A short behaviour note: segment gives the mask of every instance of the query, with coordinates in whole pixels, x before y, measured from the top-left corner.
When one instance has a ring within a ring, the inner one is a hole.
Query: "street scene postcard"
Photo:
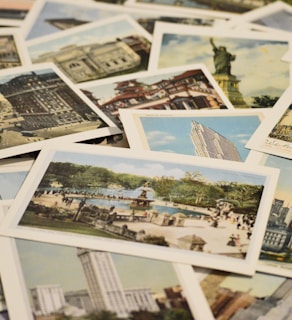
[[[45,241],[70,245],[80,243],[93,248],[140,256],[190,264],[239,272],[248,274],[254,270],[258,256],[270,205],[273,198],[278,176],[278,169],[258,166],[248,166],[242,163],[213,159],[196,159],[191,156],[177,155],[173,158],[163,153],[146,151],[138,154],[131,150],[107,147],[69,144],[49,147],[43,149],[23,184],[1,227],[3,234],[29,239]]]

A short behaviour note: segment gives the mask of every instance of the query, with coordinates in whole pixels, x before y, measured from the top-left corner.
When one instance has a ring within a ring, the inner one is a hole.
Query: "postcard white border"
[[[257,271],[274,275],[277,275],[290,278],[292,277],[292,263],[290,263],[291,267],[289,268],[285,268],[285,264],[284,266],[280,261],[278,267],[276,262],[272,261],[272,263],[269,263],[269,260],[264,260],[258,259],[256,270]],[[252,164],[263,165],[263,162],[266,162],[266,159],[268,155],[261,152],[256,151],[252,150],[250,153],[250,156],[247,163]],[[274,194],[273,199],[276,198]],[[277,188],[277,186],[275,191],[276,193]],[[288,158],[287,161],[289,161]],[[292,182],[291,185],[292,187]],[[269,214],[270,216],[270,211]],[[265,230],[266,232],[266,227]]]
[[[291,37],[287,35],[271,34],[263,32],[249,31],[251,32],[239,32],[235,30],[227,29],[223,24],[222,28],[214,26],[214,27],[187,26],[179,25],[175,26],[175,25],[171,23],[167,23],[158,21],[155,26],[155,30],[154,30],[152,47],[149,60],[149,70],[158,69],[159,67],[159,60],[163,35],[166,33],[170,33],[178,35],[186,35],[211,36],[221,38],[229,38],[246,39],[257,40],[280,41],[287,42],[288,45],[287,52],[289,52],[291,48]],[[292,78],[291,73],[291,65],[290,68],[290,76],[289,80],[291,81]]]
[[[17,246],[15,239],[3,237],[0,237],[0,251],[5,253],[5,259],[1,259],[0,264],[0,275],[5,293],[5,299],[8,306],[9,315],[11,320],[33,320],[33,312],[31,304],[29,300],[28,289],[25,280],[21,263],[19,257]],[[178,279],[179,284],[182,288],[185,298],[187,299],[188,305],[192,314],[196,320],[205,320],[205,314],[209,311],[201,288],[193,270],[192,266],[168,262],[171,264]],[[60,244],[56,244],[57,247]],[[88,247],[82,247],[86,249]]]
[[[17,155],[39,150],[45,145],[59,141],[63,141],[64,143],[69,142],[85,141],[86,140],[100,137],[104,137],[115,134],[120,134],[121,132],[111,120],[109,119],[81,92],[62,74],[54,64],[50,63],[31,65],[27,67],[18,67],[7,69],[3,69],[0,73],[0,77],[7,75],[11,76],[13,74],[17,75],[22,73],[46,69],[50,69],[54,72],[65,82],[67,86],[81,98],[87,106],[93,110],[107,125],[107,127],[99,128],[98,129],[85,131],[80,133],[76,133],[49,139],[41,141],[24,144],[17,146],[12,147],[4,148],[0,150],[0,157],[3,158]]]
[[[292,90],[292,85],[290,85],[279,99],[271,111],[270,115],[265,119],[257,129],[249,141],[247,142],[246,147],[255,150],[287,158],[292,159],[292,142],[288,142],[281,140],[267,137],[273,129],[280,120],[285,113],[292,102],[291,96]]]
[[[241,26],[241,24],[249,23],[254,26],[260,31],[273,32],[277,32],[282,33],[288,35],[292,33],[281,29],[276,29],[272,27],[260,25],[252,21],[254,21],[276,13],[284,10],[292,14],[292,9],[291,5],[281,1],[276,1],[262,7],[249,11],[231,19],[225,23],[225,27],[230,28],[237,28]]]
[[[31,39],[27,39],[31,31],[35,27],[35,23],[39,16],[43,11],[47,3],[52,3],[76,6],[82,6],[84,10],[89,10],[93,9],[96,10],[112,12],[118,14],[127,14],[131,16],[137,14],[143,16],[151,16],[154,18],[159,18],[160,14],[156,7],[141,8],[133,6],[118,5],[104,2],[98,2],[88,1],[84,3],[84,0],[81,5],[80,1],[76,0],[38,0],[35,4],[29,13],[22,27],[23,32],[25,37],[27,41],[41,37],[35,37]],[[211,13],[213,12],[204,14],[200,11],[195,13],[187,11],[179,12],[171,7],[170,9],[166,11],[164,10],[166,16],[177,18],[188,18],[192,19],[196,18],[209,19],[221,19],[217,16],[215,16]],[[56,33],[63,31],[56,31]],[[97,20],[101,22],[101,19]]]
[[[150,8],[158,11],[159,12],[163,12],[174,11],[180,13],[202,14],[216,18],[227,19],[238,16],[238,14],[230,12],[222,11],[217,11],[213,10],[196,8],[188,7],[167,5],[152,3],[140,3],[135,0],[126,0],[124,4],[125,6],[130,7],[136,7],[142,9],[148,9]]]
[[[178,110],[146,110],[120,109],[120,116],[129,144],[131,148],[138,151],[147,150],[151,150],[149,146],[145,132],[141,123],[141,117],[165,117],[170,118],[183,117],[187,117],[194,118],[192,117],[203,118],[208,117],[212,118],[217,117],[229,117],[238,116],[236,117],[245,116],[258,116],[261,122],[269,113],[267,109],[260,108],[258,109],[254,109],[218,110],[188,110],[184,111]],[[248,162],[249,154],[248,156],[244,162]],[[196,154],[192,155],[197,158]]]
[[[55,144],[55,147],[49,146],[45,147],[41,152],[20,189],[18,194],[0,228],[0,234],[3,235],[47,242],[71,245],[78,242],[80,246],[114,252],[165,260],[175,262],[191,264],[212,268],[216,268],[233,272],[247,274],[251,274],[254,272],[260,247],[264,233],[264,226],[267,221],[268,215],[266,214],[267,210],[271,205],[278,177],[279,170],[262,166],[248,166],[242,163],[236,163],[231,161],[212,159],[197,159],[195,163],[193,156],[176,155],[175,159],[169,157],[169,154],[157,152],[150,152],[136,153],[131,149],[104,147],[92,148],[91,146],[79,144],[69,144],[65,146]],[[38,228],[22,227],[17,225],[46,170],[55,153],[60,152],[69,152],[117,157],[125,157],[139,160],[160,161],[168,163],[176,163],[194,165],[211,168],[225,169],[231,172],[237,171],[248,174],[265,177],[265,187],[262,195],[254,228],[254,240],[250,243],[248,252],[245,259],[230,258],[226,256],[222,256],[179,249],[169,249],[167,256],[165,253],[165,248],[162,247],[99,237],[98,238],[63,232],[44,230],[39,230]]]
[[[12,36],[14,39],[15,44],[19,58],[20,62],[20,66],[25,66],[30,64],[30,58],[27,51],[24,39],[23,38],[20,28],[4,27],[0,29],[0,36]],[[1,73],[4,69],[5,70],[9,68],[3,68],[2,70],[1,68]]]

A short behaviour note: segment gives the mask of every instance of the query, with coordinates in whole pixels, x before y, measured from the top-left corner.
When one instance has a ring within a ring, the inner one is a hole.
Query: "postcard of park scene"
[[[284,93],[280,98],[270,114],[266,118],[260,125],[246,145],[246,147],[255,150],[287,158],[292,160],[292,109],[291,98],[292,86],[289,86]]]
[[[130,147],[138,151],[147,150],[167,152],[219,159],[244,162],[248,157],[250,150],[244,147],[247,142],[260,124],[264,117],[267,109],[239,110],[215,110],[201,111],[197,110],[173,111],[119,109],[120,116]]]
[[[255,108],[272,107],[290,83],[291,76],[290,71],[290,64],[281,60],[284,55],[288,52],[290,44],[290,37],[286,35],[273,35],[263,32],[247,32],[241,33],[235,30],[226,30],[222,33],[220,28],[175,25],[157,21],[154,33],[149,65],[150,70],[192,63],[204,63],[235,108]]]
[[[19,30],[15,28],[0,28],[0,70],[20,66],[27,64],[30,60],[21,34]]]
[[[181,23],[191,25],[211,25],[218,20],[227,20],[219,17],[211,13],[202,14],[199,10],[196,14],[187,12],[179,13],[172,8],[166,9],[163,12],[149,8],[145,8],[141,9],[133,7],[123,6],[119,6],[107,3],[90,1],[81,3],[75,0],[42,0],[36,2],[26,18],[22,28],[26,40],[30,40],[58,32],[87,23],[104,19],[123,14],[128,14],[138,22],[149,33],[153,33],[154,25],[156,20],[162,21],[166,21],[174,23]]]
[[[205,304],[202,292],[191,266],[184,266],[180,268],[170,262],[113,253],[106,251],[89,249],[85,247],[68,246],[18,239],[5,239],[0,248],[11,251],[2,274],[9,273],[9,264],[16,266],[18,270],[15,274],[15,279],[8,278],[7,282],[14,282],[16,291],[12,297],[7,293],[7,301],[11,301],[12,307],[19,303],[23,313],[18,312],[14,320],[32,320],[36,314],[58,313],[61,319],[65,316],[70,316],[77,320],[86,318],[94,315],[100,319],[107,319],[109,315],[115,314],[120,319],[148,319],[173,317],[177,319],[183,315],[183,319],[190,320],[204,320],[201,305]],[[40,298],[45,296],[47,291],[52,290],[58,294],[54,300],[54,304],[38,303]],[[102,288],[102,298],[96,298],[95,290],[96,286]],[[186,289],[185,275],[188,276],[188,285],[192,290]],[[94,272],[89,272],[88,263],[94,268]],[[54,263],[60,256],[63,257],[58,264]],[[17,299],[16,292],[23,294]],[[107,272],[103,273],[105,267]],[[181,272],[187,270],[186,274]]]
[[[3,158],[39,150],[45,145],[53,141],[61,140],[65,142],[72,142],[83,141],[88,139],[107,136],[120,133],[120,130],[84,95],[76,89],[68,79],[51,63],[34,66],[9,68],[0,72],[0,88],[1,94],[0,99],[3,106],[1,113],[0,140],[0,157]]]
[[[28,52],[32,63],[49,62],[54,62],[63,73],[74,83],[81,83],[120,75],[140,72],[148,69],[148,64],[152,37],[144,28],[128,15],[119,15],[114,17],[95,22],[88,23],[62,32],[27,41]]]
[[[257,272],[250,277],[221,271],[194,268],[197,277],[213,315],[210,319],[222,319],[226,320],[239,319],[272,319],[283,320],[288,319],[291,314],[292,280],[288,277],[284,277],[280,275],[274,275]]]
[[[100,147],[94,148],[87,145],[77,144],[57,145],[43,148],[28,175],[23,183],[2,224],[1,234],[36,240],[67,244],[80,242],[98,249],[141,256],[222,269],[247,274],[254,270],[258,256],[265,226],[268,217],[267,210],[271,205],[278,176],[278,169],[259,166],[248,166],[240,162],[212,159],[195,159],[191,156],[179,155],[170,158],[168,153],[145,151],[143,153],[123,148]],[[232,240],[234,236],[237,240],[237,246]],[[168,253],[164,254],[167,247]]]
[[[122,128],[119,111],[125,109],[137,109],[174,110],[191,110],[234,109],[231,103],[226,97],[206,67],[200,63],[191,65],[169,68],[162,70],[141,72],[134,77],[130,75],[94,81],[90,83],[77,85],[98,108],[118,126]]]

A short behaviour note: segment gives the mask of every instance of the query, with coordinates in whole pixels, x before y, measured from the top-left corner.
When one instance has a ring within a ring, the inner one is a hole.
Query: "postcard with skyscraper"
[[[0,93],[1,112],[0,141],[0,157],[3,158],[39,150],[45,145],[53,141],[61,140],[65,142],[73,142],[82,141],[94,138],[103,137],[119,133],[120,131],[87,97],[77,90],[67,78],[51,63],[34,66],[9,68],[0,72]]]
[[[129,149],[100,146],[96,149],[86,144],[73,144],[54,144],[43,148],[28,175],[23,183],[2,224],[1,234],[36,240],[67,244],[80,243],[92,248],[116,252],[228,270],[248,274],[254,271],[267,218],[278,176],[278,169],[261,166],[248,166],[243,163],[232,161],[202,158],[176,154],[173,158],[168,153],[145,151],[139,153]],[[240,238],[238,247],[227,244],[232,234]],[[239,229],[238,224],[245,223],[246,229]],[[253,237],[247,234],[252,230]]]
[[[221,159],[244,162],[248,157],[250,150],[244,147],[264,118],[266,109],[240,110],[209,110],[205,112],[202,110],[167,111],[120,109],[120,117],[131,148],[138,151],[147,150],[184,154],[210,158]]]
[[[279,100],[268,117],[263,121],[246,145],[246,147],[255,150],[290,159],[292,159],[292,109],[291,98],[292,86],[289,86]]]
[[[22,312],[13,312],[17,315],[12,320],[31,320],[36,318],[56,316],[60,319],[72,319],[76,320],[95,319],[165,319],[205,320],[202,313],[205,304],[203,295],[198,282],[189,265],[188,272],[188,284],[192,287],[192,291],[185,289],[185,280],[181,281],[182,277],[180,268],[169,262],[113,253],[106,251],[88,249],[84,247],[68,246],[18,239],[5,239],[1,246],[14,253],[14,258],[9,259],[9,263],[17,266],[19,271],[15,275],[16,280],[14,280],[15,290],[14,296],[7,295],[6,300],[16,306],[19,302],[19,307]],[[19,293],[19,299],[15,298]],[[11,280],[7,279],[8,285]]]
[[[291,255],[292,245],[292,185],[291,176],[292,172],[291,159],[289,159],[273,155],[251,151],[251,152],[248,162],[279,169],[280,171],[275,193],[273,199],[265,232],[257,266],[257,270],[263,272],[290,277],[292,274],[292,259]]]
[[[215,79],[235,108],[255,108],[272,107],[290,83],[290,64],[281,60],[283,56],[289,49],[289,37],[285,35],[273,35],[262,32],[247,32],[241,33],[235,30],[221,29],[214,27],[206,27],[174,25],[167,23],[157,22],[153,37],[153,43],[150,58],[150,69],[158,69],[193,63],[204,63],[213,75]]]
[[[74,83],[81,83],[120,75],[140,72],[148,69],[148,64],[152,38],[146,30],[128,15],[119,15],[114,17],[90,23],[66,30],[60,33],[50,35],[29,41],[27,43],[28,50],[32,63],[49,62],[55,63],[62,72]]]
[[[26,65],[30,60],[20,30],[16,28],[0,28],[0,70],[10,68]]]
[[[142,72],[134,76],[130,75],[109,79],[99,80],[89,83],[77,85],[100,110],[120,127],[122,127],[120,118],[119,111],[125,109],[137,109],[174,110],[180,110],[180,111],[193,110],[233,109],[232,105],[226,97],[206,67],[202,64],[191,65],[169,68],[162,70]]]

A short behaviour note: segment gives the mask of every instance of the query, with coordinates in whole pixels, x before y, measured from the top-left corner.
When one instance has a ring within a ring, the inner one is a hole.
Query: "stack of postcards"
[[[292,320],[292,90],[290,70],[292,65],[292,1],[244,0],[109,0],[105,2],[89,0],[0,0],[0,299],[0,320],[263,320]]]

